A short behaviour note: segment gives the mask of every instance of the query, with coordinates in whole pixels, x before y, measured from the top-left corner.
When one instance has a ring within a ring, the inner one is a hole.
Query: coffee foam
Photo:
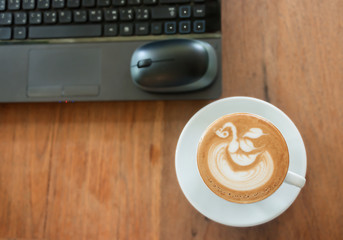
[[[222,117],[209,126],[202,139],[199,144],[198,151],[198,167],[201,175],[204,181],[213,192],[227,200],[242,203],[247,203],[261,200],[273,193],[281,184],[286,175],[288,168],[288,151],[286,143],[281,134],[276,127],[266,120],[253,114],[237,113]]]
[[[216,180],[224,186],[231,189],[235,190],[240,191],[252,190],[262,186],[268,181],[272,175],[274,168],[273,161],[270,155],[267,151],[261,154],[260,157],[261,159],[257,165],[248,169],[244,171],[234,171],[229,164],[226,157],[226,150],[229,144],[224,143],[217,145],[212,145],[209,151],[208,158],[208,163],[210,171]]]

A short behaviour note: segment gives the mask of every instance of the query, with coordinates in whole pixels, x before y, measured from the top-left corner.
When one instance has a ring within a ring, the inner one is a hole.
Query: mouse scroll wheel
[[[138,68],[142,68],[150,66],[152,64],[152,60],[150,59],[144,59],[139,61],[138,60],[137,66]]]

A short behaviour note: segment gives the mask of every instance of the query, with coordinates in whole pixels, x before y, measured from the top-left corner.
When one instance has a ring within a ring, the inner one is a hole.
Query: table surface
[[[178,137],[189,118],[209,101],[108,102],[63,104],[51,103],[19,104],[0,104],[0,239],[163,239],[342,239],[343,231],[343,146],[343,96],[343,2],[339,0],[322,1],[318,0],[291,1],[287,0],[263,0],[251,1],[224,0],[222,9],[223,49],[223,97],[242,95],[263,99],[279,107],[293,120],[301,132],[307,149],[308,159],[307,183],[294,204],[278,218],[261,226],[246,228],[236,228],[224,226],[207,219],[195,210],[188,202],[178,186],[174,166],[174,153]]]

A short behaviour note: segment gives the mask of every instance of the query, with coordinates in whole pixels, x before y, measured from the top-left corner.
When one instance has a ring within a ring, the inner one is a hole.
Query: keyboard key
[[[64,8],[65,4],[65,1],[63,0],[52,0],[52,8],[61,9],[59,8]]]
[[[195,22],[194,20],[193,27],[193,31],[196,33],[201,33],[205,32],[205,20],[196,20]]]
[[[97,0],[97,6],[101,7],[105,7],[110,6],[111,2],[111,0]]]
[[[6,6],[6,0],[0,0],[0,11],[1,11],[5,10]]]
[[[11,28],[9,27],[0,27],[0,40],[7,40],[11,39]]]
[[[180,18],[187,18],[191,17],[191,6],[181,6],[179,9],[179,14]]]
[[[134,19],[133,10],[132,8],[128,8],[126,9],[121,9],[120,12],[120,20],[125,21],[130,21]]]
[[[149,24],[147,23],[136,23],[135,28],[135,34],[138,35],[148,35],[149,33]]]
[[[114,6],[125,6],[126,4],[126,0],[113,0],[112,3]]]
[[[139,20],[148,20],[149,18],[149,12],[148,8],[137,8],[136,11],[136,19]]]
[[[67,7],[72,8],[78,8],[80,5],[80,0],[67,0]]]
[[[23,0],[22,7],[24,10],[31,10],[35,8],[35,0]]]
[[[39,9],[48,9],[50,6],[50,1],[48,0],[38,0],[37,7]]]
[[[116,9],[107,9],[104,11],[104,15],[105,21],[111,22],[112,21],[117,21],[118,19],[118,10]]]
[[[128,0],[128,5],[140,5],[141,4],[141,0]]]
[[[27,13],[25,12],[18,12],[14,13],[14,23],[17,25],[23,25],[27,23]]]
[[[14,27],[13,32],[13,38],[16,39],[21,40],[26,38],[26,28],[24,27]]]
[[[123,23],[125,24],[120,24],[120,35],[123,36],[129,36],[133,35],[133,24],[131,23]]]
[[[189,0],[160,0],[160,3],[164,4],[177,3],[188,3],[191,1]]]
[[[151,25],[151,33],[155,35],[159,35],[162,34],[162,23],[160,22],[153,22]]]
[[[30,12],[29,15],[29,23],[32,24],[41,24],[42,22],[42,13],[40,12]]]
[[[165,22],[165,34],[175,34],[176,32],[176,22]]]
[[[191,22],[189,21],[180,21],[179,24],[179,32],[182,34],[186,34],[191,32]]]
[[[54,11],[45,11],[44,14],[43,18],[44,22],[44,23],[49,24],[53,24],[57,22],[57,13]]]
[[[58,15],[58,19],[59,23],[70,23],[72,20],[72,12],[69,10],[61,10],[63,11],[59,11]]]
[[[12,23],[12,13],[8,12],[4,13],[0,13],[0,25],[11,25]]]
[[[85,7],[94,7],[95,5],[95,0],[82,0],[82,6]]]
[[[116,36],[118,33],[117,24],[105,24],[104,27],[104,36]]]
[[[177,9],[176,7],[162,6],[157,6],[159,7],[155,7],[151,8],[151,13],[152,19],[173,19],[177,17]]]
[[[193,8],[193,16],[196,17],[205,17],[205,5],[195,5]]]
[[[157,4],[157,0],[143,0],[143,3],[147,5],[153,5]]]
[[[87,21],[87,11],[85,10],[74,10],[73,12],[74,22],[78,23],[82,23]]]
[[[94,24],[90,25],[63,25],[41,26],[32,26],[28,28],[29,32],[28,37],[32,39],[58,38],[65,38],[88,37],[96,37],[101,36],[102,31],[102,27],[101,24]]]
[[[89,21],[94,22],[98,22],[102,21],[102,11],[100,10],[89,10]]]
[[[20,8],[20,0],[8,0],[8,9],[11,10],[19,10]]]

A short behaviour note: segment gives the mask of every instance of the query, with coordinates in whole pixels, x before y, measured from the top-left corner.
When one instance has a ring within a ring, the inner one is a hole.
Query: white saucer
[[[307,164],[305,147],[301,136],[298,130],[292,121],[281,110],[266,102],[258,99],[247,97],[230,97],[232,98],[221,99],[206,106],[197,112],[189,121],[184,128],[178,141],[175,158],[176,172],[180,187],[188,200],[198,211],[207,217],[219,223],[231,226],[244,227],[259,225],[269,221],[277,217],[287,209],[294,202],[300,191],[298,187],[284,183],[281,186],[276,192],[269,197],[259,202],[250,204],[238,204],[227,201],[214,194],[206,185],[203,181],[198,170],[197,165],[196,153],[199,139],[207,127],[215,120],[224,115],[237,112],[244,112],[256,114],[265,118],[272,122],[282,133],[288,145],[290,160],[289,170],[302,176],[305,177]]]

